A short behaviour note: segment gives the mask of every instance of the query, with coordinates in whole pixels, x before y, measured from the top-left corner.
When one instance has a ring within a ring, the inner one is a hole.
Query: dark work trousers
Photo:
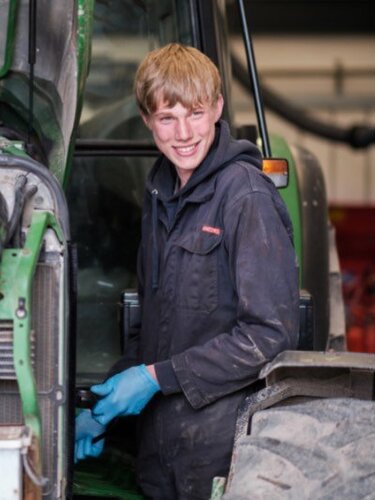
[[[197,411],[192,408],[183,395],[159,396],[155,397],[143,412],[139,422],[139,450],[137,460],[137,480],[145,497],[155,500],[209,500],[214,476],[228,476],[233,443],[238,406],[244,397],[243,392],[228,396]]]

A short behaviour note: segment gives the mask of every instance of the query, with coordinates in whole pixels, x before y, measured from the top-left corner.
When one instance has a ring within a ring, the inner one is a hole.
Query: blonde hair
[[[165,102],[172,107],[178,103],[189,109],[203,103],[216,104],[221,92],[221,79],[217,67],[207,56],[195,48],[176,43],[172,43],[150,52],[141,63],[136,73],[134,87],[137,103],[141,111],[148,116],[156,110],[160,101]]]

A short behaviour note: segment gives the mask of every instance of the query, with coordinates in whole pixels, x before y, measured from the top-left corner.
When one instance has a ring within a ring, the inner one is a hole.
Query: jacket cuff
[[[200,391],[195,381],[189,364],[186,358],[187,352],[183,352],[173,356],[171,361],[172,367],[175,371],[175,375],[186,398],[194,409],[199,409],[212,402],[215,399],[210,400]]]
[[[159,385],[160,385],[161,391],[164,395],[167,395],[182,392],[180,384],[176,376],[170,360],[154,363],[154,366]]]

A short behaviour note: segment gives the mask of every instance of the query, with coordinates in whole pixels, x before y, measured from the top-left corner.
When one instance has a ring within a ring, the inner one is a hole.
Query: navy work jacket
[[[142,224],[142,238],[139,255],[139,276],[142,307],[142,325],[139,334],[132,339],[128,354],[121,364],[122,368],[139,363],[154,364],[162,392],[167,395],[182,392],[192,407],[197,409],[244,388],[256,380],[260,368],[282,351],[296,348],[298,333],[299,301],[298,269],[292,241],[292,227],[286,207],[272,181],[260,171],[261,159],[258,149],[250,142],[231,138],[228,125],[222,120],[216,126],[215,141],[205,161],[196,169],[186,185],[175,193],[176,179],[175,169],[165,157],[161,157],[153,167],[147,183]]]

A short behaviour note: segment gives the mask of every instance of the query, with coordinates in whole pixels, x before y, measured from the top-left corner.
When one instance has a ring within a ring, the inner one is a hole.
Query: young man
[[[139,260],[139,289],[142,305],[142,324],[139,334],[132,340],[126,357],[117,364],[106,382],[91,389],[103,399],[93,408],[93,415],[86,411],[77,421],[76,459],[99,454],[103,445],[91,441],[116,416],[140,413],[140,443],[137,464],[138,482],[146,497],[156,499],[209,499],[213,476],[227,476],[230,461],[238,407],[262,366],[282,350],[295,348],[298,334],[298,275],[292,241],[291,224],[285,207],[272,182],[260,171],[261,159],[258,149],[248,141],[231,139],[227,123],[220,120],[223,104],[218,70],[206,56],[194,48],[171,44],[149,54],[138,69],[135,84],[136,97],[143,120],[152,133],[156,144],[162,154],[151,171],[146,188]]]

